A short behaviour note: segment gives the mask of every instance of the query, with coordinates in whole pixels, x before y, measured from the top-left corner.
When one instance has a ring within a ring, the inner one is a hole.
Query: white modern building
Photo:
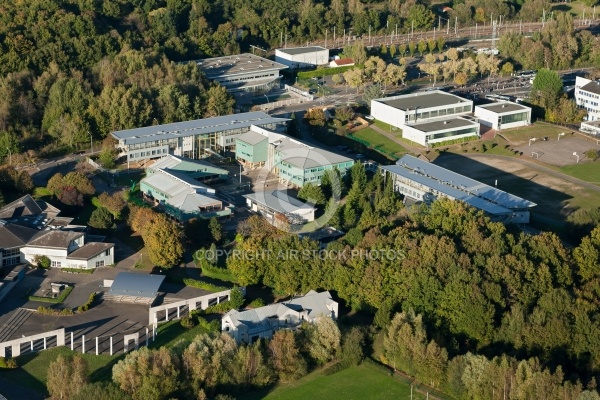
[[[296,330],[303,322],[314,323],[319,317],[338,319],[338,303],[332,299],[331,294],[327,291],[318,293],[312,290],[304,296],[292,299],[282,303],[278,303],[254,309],[242,311],[232,310],[225,314],[222,319],[222,331],[230,335],[239,344],[244,343],[249,344],[261,339],[270,339],[277,330],[284,329]]]
[[[405,125],[403,129],[402,137],[427,147],[433,144],[446,141],[470,137],[479,137],[480,128],[480,124],[468,118],[456,117],[449,117],[451,118],[432,120],[428,122],[417,123],[409,125]]]
[[[275,58],[276,62],[291,68],[301,68],[312,67],[322,65],[327,65],[329,62],[329,49],[318,46],[309,46],[307,47],[286,48],[280,49],[276,49],[275,54]]]
[[[248,208],[262,215],[272,224],[276,226],[279,221],[285,222],[289,224],[301,224],[314,221],[316,208],[312,206],[288,195],[286,191],[280,190],[274,190],[272,191],[261,191],[245,195]]]
[[[46,256],[50,261],[50,266],[57,268],[77,268],[88,269],[106,266],[114,264],[114,244],[101,242],[89,241],[85,231],[86,227],[71,224],[72,218],[59,217],[60,210],[41,200],[36,201],[31,196],[27,195],[0,209],[0,267],[8,267],[24,263],[36,264],[36,256]]]
[[[597,119],[599,120],[581,122],[580,129],[580,131],[596,136],[600,138],[600,119]]]
[[[473,112],[473,101],[465,99],[452,94],[437,90],[423,92],[371,100],[371,115],[376,119],[403,130],[403,137],[425,146],[435,143],[467,137],[479,135],[479,125],[466,118],[456,118]]]
[[[479,106],[475,106],[474,116],[478,119],[480,124],[491,127],[493,129],[497,130],[506,129],[529,125],[531,122],[531,108],[517,103],[505,101],[487,104]]]
[[[230,92],[242,92],[267,91],[274,87],[279,87],[281,77],[280,71],[289,67],[280,63],[248,53],[205,59],[194,61],[197,65],[204,73],[209,80],[217,82],[224,86]]]
[[[586,121],[593,121],[600,120],[600,80],[595,81],[577,76],[575,84],[575,90],[574,94],[577,105],[586,109],[587,113]]]
[[[273,131],[285,131],[288,119],[272,117],[263,112],[248,112],[237,114],[165,124],[131,129],[112,132],[111,135],[119,141],[116,146],[120,151],[119,157],[125,157],[127,161],[137,161],[164,157],[169,154],[191,158],[203,158],[216,152],[234,150],[237,137],[248,131],[252,125],[269,129]]]
[[[393,179],[395,191],[415,201],[428,204],[439,198],[447,198],[464,202],[471,206],[483,211],[493,220],[505,223],[530,223],[530,210],[537,204],[454,172],[419,159],[409,155],[405,155],[397,161],[395,165],[379,167],[382,173],[389,173],[386,179]]]

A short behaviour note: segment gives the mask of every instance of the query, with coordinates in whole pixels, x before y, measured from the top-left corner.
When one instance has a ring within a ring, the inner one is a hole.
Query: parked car
[[[355,155],[355,158],[358,160],[363,159],[366,157],[362,154],[359,153]]]

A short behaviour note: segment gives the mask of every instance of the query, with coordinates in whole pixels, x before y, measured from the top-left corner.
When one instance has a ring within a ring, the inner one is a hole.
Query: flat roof
[[[325,50],[329,50],[320,46],[309,46],[307,47],[285,48],[281,49],[277,49],[277,51],[291,55],[296,55],[308,53],[312,53]]]
[[[129,296],[150,298],[154,298],[157,296],[159,288],[166,276],[139,273],[125,272],[119,272],[110,288],[109,293],[110,295],[119,296]]]
[[[580,88],[582,90],[600,95],[600,80],[598,81],[593,81],[588,83]]]
[[[237,139],[253,146],[263,141],[268,139],[268,136],[266,136],[262,134],[251,129],[247,132],[239,136]]]
[[[443,119],[429,122],[412,124],[407,126],[423,132],[434,132],[442,130],[450,129],[473,126],[478,126],[479,124],[469,120],[462,118],[455,117],[453,118]]]
[[[532,202],[459,174],[431,163],[423,161],[410,155],[404,155],[395,165],[379,167],[384,170],[399,175],[433,189],[492,214],[506,214],[512,210],[527,209],[537,205]]]
[[[497,102],[499,103],[494,103],[476,106],[477,107],[486,109],[495,113],[500,114],[510,112],[525,110],[531,110],[531,108],[526,106],[511,102]]]
[[[204,72],[208,79],[214,79],[237,75],[253,74],[259,71],[267,71],[280,70],[288,68],[287,66],[262,57],[247,53],[242,54],[203,59],[195,61],[199,68]]]
[[[377,99],[373,100],[378,102],[383,103],[400,110],[414,110],[417,108],[429,108],[455,104],[470,103],[473,102],[455,95],[437,90],[433,91],[423,92]]]
[[[153,141],[213,133],[240,128],[248,128],[252,125],[263,125],[277,123],[282,123],[290,120],[285,118],[274,118],[263,112],[258,111],[251,112],[186,121],[153,126],[149,126],[112,132],[111,135],[117,139],[122,140],[128,145]]]
[[[148,168],[155,170],[160,169],[181,171],[196,172],[217,172],[224,175],[228,175],[229,171],[216,165],[206,161],[193,159],[169,154],[152,163]]]
[[[582,125],[586,125],[596,127],[600,127],[600,118],[599,120],[589,121],[582,121],[581,123]]]
[[[284,214],[290,213],[294,213],[300,210],[307,210],[305,211],[315,210],[315,208],[299,200],[288,195],[285,191],[279,190],[272,191],[257,192],[245,195],[244,196],[245,198],[256,201],[257,203]]]

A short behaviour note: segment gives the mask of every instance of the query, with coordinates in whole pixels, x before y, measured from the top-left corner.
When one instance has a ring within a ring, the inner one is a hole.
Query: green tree
[[[361,328],[355,326],[350,329],[343,337],[340,354],[341,363],[345,366],[354,366],[358,365],[362,362],[364,355],[363,346],[364,348],[364,333]]]
[[[296,338],[294,332],[289,330],[279,330],[274,334],[272,339],[268,343],[269,359],[281,382],[291,382],[296,380],[305,375],[307,371],[307,367],[306,362],[302,356],[296,343]]]
[[[371,103],[371,100],[380,98],[385,96],[384,95],[383,90],[381,85],[377,84],[372,84],[366,86],[363,93],[363,99],[370,107]]]
[[[125,200],[123,192],[116,192],[111,195],[103,193],[98,196],[98,201],[101,206],[107,209],[111,212],[115,219],[120,219],[123,211],[127,204]]]
[[[408,47],[409,53],[411,57],[413,57],[416,50],[416,45],[413,41],[409,42]]]
[[[114,365],[112,371],[112,379],[121,389],[135,400],[159,399],[168,398],[179,386],[179,362],[178,357],[165,347],[161,347],[157,349],[150,349],[146,347],[141,347],[140,349],[128,353],[125,358]]]
[[[344,79],[351,88],[356,88],[358,93],[360,88],[364,82],[364,74],[362,70],[358,68],[356,68],[349,70],[345,71],[343,75]]]
[[[46,383],[48,391],[52,398],[60,399],[64,398],[69,399],[77,395],[87,383],[87,366],[82,357],[78,356],[70,358],[59,355],[56,359],[48,365],[48,373]]]
[[[325,196],[321,187],[313,184],[309,182],[302,187],[298,193],[298,198],[299,198],[313,204],[318,205],[323,205],[327,202]]]
[[[424,28],[428,29],[432,27],[435,19],[435,16],[432,11],[422,4],[416,4],[411,7],[408,14],[406,25],[415,29],[419,29]]]
[[[104,147],[100,153],[98,159],[103,168],[108,169],[113,169],[116,165],[115,159],[116,155],[116,150],[112,148],[108,147]]]
[[[183,254],[183,247],[181,242],[182,230],[177,223],[169,219],[163,214],[158,214],[155,219],[147,224],[142,232],[142,236],[146,250],[150,259],[154,264],[162,267],[169,268],[177,264],[180,260]]]
[[[417,47],[419,52],[422,57],[424,56],[424,53],[427,49],[427,44],[424,39],[421,39],[418,43]]]
[[[306,344],[308,353],[317,363],[322,364],[330,361],[336,357],[340,347],[341,335],[336,323],[331,318],[324,316],[319,316],[314,322],[306,327],[305,332],[307,340]]]
[[[213,242],[219,243],[221,241],[222,237],[222,226],[221,224],[216,217],[212,217],[209,222],[208,228],[209,228]]]
[[[235,100],[231,94],[227,92],[224,86],[217,84],[213,84],[207,92],[207,102],[206,111],[204,117],[209,117],[234,114]]]
[[[107,209],[103,207],[100,207],[93,211],[88,222],[88,225],[95,228],[104,230],[114,228],[113,214]]]
[[[437,39],[437,45],[438,53],[440,53],[440,54],[444,52],[445,39],[441,34]]]
[[[113,382],[97,382],[95,383],[87,384],[75,395],[70,399],[75,400],[128,400],[132,399]]]
[[[542,68],[537,72],[532,84],[531,93],[531,97],[535,103],[547,110],[555,106],[558,102],[558,100],[562,92],[563,85],[560,77],[556,71],[546,69]]]
[[[273,374],[262,353],[261,348],[261,342],[258,341],[251,345],[243,345],[238,347],[230,365],[228,366],[229,372],[234,384],[243,387],[263,387],[273,381]]]

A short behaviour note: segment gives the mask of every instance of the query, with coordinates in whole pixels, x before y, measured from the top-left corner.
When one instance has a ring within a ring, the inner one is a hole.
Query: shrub
[[[255,299],[251,302],[248,305],[249,308],[257,308],[265,306],[265,305],[264,301],[260,298],[256,298],[258,299]]]
[[[46,269],[50,268],[51,262],[51,261],[47,256],[43,255],[35,255],[33,258],[33,262],[35,263],[37,267]]]
[[[8,358],[0,357],[0,369],[14,369],[18,367],[16,360],[12,358]]]
[[[96,269],[74,268],[61,268],[61,272],[71,273],[82,274],[93,274],[95,270]]]
[[[228,290],[228,288],[227,287],[219,286],[203,281],[195,279],[189,278],[184,278],[183,283],[187,286],[203,289],[208,291],[217,292]]]
[[[600,151],[592,148],[588,150],[583,154],[592,161],[598,160],[596,159],[600,158]]]
[[[90,295],[87,302],[83,305],[78,307],[77,311],[80,313],[84,312],[89,310],[93,303],[96,298],[96,292],[94,292],[90,294]]]
[[[57,309],[49,307],[47,307],[40,306],[37,310],[38,313],[46,315],[65,316],[75,315],[74,314],[72,310],[68,308],[61,309]]]
[[[181,319],[180,322],[183,328],[190,329],[194,327],[195,325],[194,317],[188,316]]]

